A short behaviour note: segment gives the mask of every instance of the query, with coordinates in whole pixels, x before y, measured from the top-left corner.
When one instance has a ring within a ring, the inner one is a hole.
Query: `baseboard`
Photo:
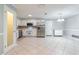
[[[3,54],[1,55],[6,55],[6,53],[16,46],[17,46],[17,44],[13,44],[11,45],[7,48],[5,50]]]

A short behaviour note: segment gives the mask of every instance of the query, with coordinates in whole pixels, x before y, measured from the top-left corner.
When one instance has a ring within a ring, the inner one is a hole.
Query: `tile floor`
[[[30,37],[26,37],[24,38],[18,39],[17,44],[17,46],[15,47],[6,54],[7,55],[75,55],[79,54],[79,41],[77,40],[68,39],[60,37],[52,37],[40,38]]]

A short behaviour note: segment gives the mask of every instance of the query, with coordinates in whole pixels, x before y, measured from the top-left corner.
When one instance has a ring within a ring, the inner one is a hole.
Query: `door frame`
[[[3,37],[4,41],[4,54],[14,47],[16,44],[16,38],[17,40],[16,35],[16,12],[10,8],[6,5],[4,5],[4,23],[3,27],[4,31],[3,29],[4,35]],[[11,12],[13,15],[13,44],[8,47],[7,44],[7,11]]]

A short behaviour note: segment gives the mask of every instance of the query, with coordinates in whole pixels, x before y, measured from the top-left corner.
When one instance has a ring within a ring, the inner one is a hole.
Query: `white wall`
[[[64,32],[64,35],[71,38],[73,34],[75,35],[79,35],[79,15],[74,15],[76,16],[73,16],[65,20],[64,30],[65,28]]]
[[[3,5],[0,5],[0,55],[3,51]]]
[[[0,33],[4,32],[3,31],[3,27],[2,29],[3,25],[3,5],[0,5]]]

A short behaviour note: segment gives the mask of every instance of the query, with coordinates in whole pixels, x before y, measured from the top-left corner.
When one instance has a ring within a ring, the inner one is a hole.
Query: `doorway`
[[[13,20],[14,16],[13,13],[12,13],[8,11],[7,12],[7,47],[13,44]]]

